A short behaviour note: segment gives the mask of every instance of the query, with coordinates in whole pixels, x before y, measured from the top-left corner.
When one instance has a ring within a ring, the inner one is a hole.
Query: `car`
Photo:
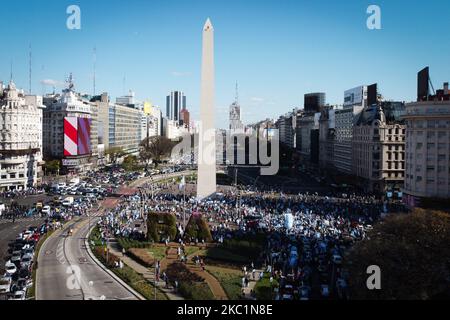
[[[32,279],[26,278],[19,278],[17,282],[17,286],[20,288],[25,289],[25,290],[31,287],[33,283]]]
[[[18,279],[23,278],[27,279],[31,278],[31,272],[30,270],[25,268],[21,268],[17,273],[18,273],[18,277],[17,277]]]
[[[340,265],[342,262],[342,257],[339,255],[333,255],[332,260],[334,264]]]
[[[28,240],[34,233],[34,232],[30,230],[26,230],[25,233],[24,231],[22,236],[24,240]]]
[[[13,254],[13,255],[10,260],[10,262],[16,265],[17,266],[21,265],[20,264],[21,259],[22,255],[21,256],[21,252],[20,250],[19,254]]]
[[[48,205],[44,206],[42,209],[42,213],[48,215],[49,215],[51,211],[51,207]]]
[[[1,278],[0,279],[0,293],[8,293],[10,292],[11,284],[12,286],[12,281],[11,277],[3,277]]]
[[[289,294],[283,294],[281,298],[281,300],[294,300],[294,299],[293,295]]]
[[[5,265],[5,270],[7,274],[12,275],[16,273],[17,272],[17,268],[15,264],[10,261],[8,261]]]
[[[22,252],[24,256],[29,255],[33,256],[34,254],[34,248],[30,247],[24,249],[23,250]]]
[[[20,264],[21,268],[30,268],[32,263],[33,263],[33,256],[28,254],[22,257]]]
[[[321,288],[320,290],[322,297],[326,298],[329,297],[330,292],[329,290],[329,286],[324,284],[322,286],[321,284]]]
[[[10,297],[9,300],[25,300],[26,298],[26,292],[22,290],[17,290],[19,291],[15,291]]]

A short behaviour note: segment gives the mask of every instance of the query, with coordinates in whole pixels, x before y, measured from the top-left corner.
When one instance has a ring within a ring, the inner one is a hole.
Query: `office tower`
[[[180,119],[180,111],[186,109],[186,97],[182,91],[172,91],[166,98],[166,116],[168,120],[179,121]]]

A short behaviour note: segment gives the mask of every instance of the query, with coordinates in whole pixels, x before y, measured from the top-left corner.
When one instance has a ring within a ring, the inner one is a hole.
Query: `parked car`
[[[0,279],[0,293],[8,293],[10,292],[10,288],[12,283],[12,281],[11,277],[3,277],[1,278]]]
[[[25,291],[21,290],[17,291],[16,291],[10,296],[9,300],[24,300],[26,299],[26,295]]]
[[[12,275],[16,273],[17,272],[17,268],[15,264],[10,261],[8,261],[5,265],[5,269],[6,273]]]
[[[17,286],[25,290],[31,287],[33,283],[32,280],[33,279],[25,278],[19,278],[17,282]]]
[[[33,261],[33,256],[28,254],[22,257],[20,264],[21,268],[30,268]]]

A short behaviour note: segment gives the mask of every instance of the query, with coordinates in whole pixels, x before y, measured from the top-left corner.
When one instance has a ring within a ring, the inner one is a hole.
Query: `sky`
[[[266,0],[94,0],[19,0],[2,2],[0,25],[2,32],[2,48],[0,52],[0,80],[9,81],[12,61],[14,80],[17,86],[28,90],[30,44],[32,49],[32,93],[39,94],[52,92],[52,83],[60,92],[69,73],[73,73],[76,91],[93,94],[93,52],[96,47],[96,93],[107,92],[113,100],[132,89],[140,101],[150,101],[165,113],[165,96],[174,90],[184,91],[187,97],[187,105],[193,119],[199,119],[202,26],[207,18],[211,19],[215,32],[216,112],[216,127],[226,128],[228,124],[228,108],[235,98],[235,86],[238,82],[242,118],[245,124],[268,118],[275,118],[293,109],[303,107],[303,94],[310,92],[326,92],[328,104],[343,104],[344,90],[377,82],[379,90],[386,99],[408,101],[415,100],[417,71],[430,65],[430,75],[435,88],[441,88],[443,81],[450,81],[450,22],[447,0],[412,1],[402,0],[350,0],[346,1]],[[69,5],[79,5],[81,12],[81,30],[70,30],[65,26],[69,15],[65,12]],[[381,8],[381,30],[369,30],[365,24],[369,16],[366,9],[373,3]]]

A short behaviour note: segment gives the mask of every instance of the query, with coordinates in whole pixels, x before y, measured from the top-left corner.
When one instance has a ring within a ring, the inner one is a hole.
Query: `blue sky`
[[[77,90],[92,93],[93,47],[97,48],[97,93],[107,91],[112,98],[124,94],[123,78],[125,77],[125,92],[132,88],[140,100],[148,99],[165,110],[165,95],[176,89],[186,92],[188,107],[194,118],[198,118],[200,86],[201,42],[201,31],[206,18],[210,17],[215,29],[216,94],[217,126],[227,127],[227,110],[234,97],[235,81],[239,82],[239,93],[244,123],[248,123],[269,117],[277,117],[295,107],[303,107],[303,93],[321,91],[327,92],[327,103],[342,104],[344,90],[360,85],[378,82],[381,93],[388,99],[412,101],[416,93],[416,72],[429,64],[434,87],[442,87],[442,82],[450,80],[450,21],[447,0],[414,1],[398,0],[349,1],[255,0],[100,0],[90,1],[60,0],[20,1],[2,2],[0,66],[0,80],[9,81],[10,64],[13,60],[14,78],[18,86],[28,89],[28,49],[30,42],[33,49],[32,68],[32,86],[35,93],[51,92],[52,88],[41,84],[42,79],[50,79],[61,82],[73,71]],[[373,3],[381,7],[382,30],[370,30],[366,28],[367,7]],[[68,30],[66,9],[71,3],[81,7],[81,30]]]

